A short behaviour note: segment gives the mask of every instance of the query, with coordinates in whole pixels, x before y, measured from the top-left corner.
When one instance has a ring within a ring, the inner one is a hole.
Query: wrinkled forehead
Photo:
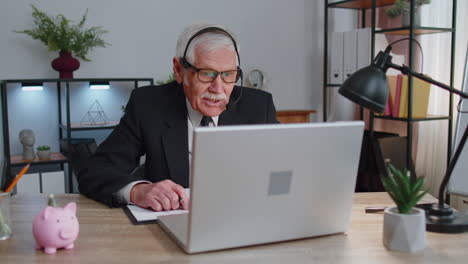
[[[204,49],[201,47],[197,47],[195,50],[194,63],[199,67],[207,67],[211,69],[216,69],[221,71],[230,70],[236,69],[237,63],[237,58],[235,50],[234,50],[228,46],[222,46],[215,49]]]

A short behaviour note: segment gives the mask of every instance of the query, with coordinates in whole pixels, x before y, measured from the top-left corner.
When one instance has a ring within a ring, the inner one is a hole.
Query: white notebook
[[[159,216],[168,215],[181,214],[188,213],[188,210],[176,210],[164,211],[156,212],[152,210],[139,207],[135,205],[128,205],[123,209],[127,209],[123,211],[125,211],[129,217],[133,224],[145,224],[152,223],[156,222]],[[187,188],[185,190],[187,194],[188,197],[190,197],[190,190],[191,189]]]

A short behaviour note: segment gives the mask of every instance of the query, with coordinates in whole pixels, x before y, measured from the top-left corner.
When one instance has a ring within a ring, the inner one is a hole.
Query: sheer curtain
[[[437,197],[439,187],[446,170],[447,161],[448,121],[430,121],[420,122],[419,126],[416,165],[416,172],[418,176],[425,176],[428,189],[431,194]],[[423,68],[425,74],[429,74],[433,79],[438,80],[446,84],[450,84],[450,62],[451,34],[447,33],[441,34],[431,34],[421,36],[421,43],[424,53],[424,63]],[[468,11],[468,1],[462,0],[457,2],[457,22],[454,77],[454,88],[460,88],[462,83],[464,64],[468,35],[465,26],[468,21],[465,15]],[[451,27],[451,1],[447,0],[433,0],[431,4],[427,5],[421,7],[421,23],[423,26],[438,27]],[[428,114],[441,115],[448,115],[449,103],[449,93],[435,86],[431,87],[430,99],[428,109]],[[454,96],[454,111],[453,124],[455,129],[456,111],[456,105],[459,98]]]

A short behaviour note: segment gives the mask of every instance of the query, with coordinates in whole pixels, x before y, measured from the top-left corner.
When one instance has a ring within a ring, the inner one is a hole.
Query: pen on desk
[[[365,209],[365,213],[383,213],[386,207],[366,207]]]
[[[10,192],[16,185],[21,178],[28,170],[30,166],[30,164],[27,164],[19,173],[12,182],[7,188],[5,191],[8,192]]]

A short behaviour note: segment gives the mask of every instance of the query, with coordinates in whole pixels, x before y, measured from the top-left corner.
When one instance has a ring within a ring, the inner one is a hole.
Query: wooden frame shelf
[[[447,28],[427,27],[415,27],[414,30],[414,34],[417,35],[429,34],[442,33],[447,33],[455,31],[451,28]],[[396,28],[380,29],[375,31],[375,33],[383,33],[393,35],[409,35],[410,33],[410,27],[399,27],[401,28]]]
[[[402,121],[423,121],[442,120],[450,120],[451,118],[450,116],[434,115],[429,115],[426,117],[416,117],[411,119],[407,118],[403,118],[397,117],[388,116],[374,115],[374,118],[381,119],[391,120]]]
[[[341,1],[333,3],[328,4],[328,7],[344,8],[359,9],[365,9],[372,8],[372,0],[348,0],[344,1]],[[377,0],[376,2],[376,6],[378,7],[392,5],[397,0]]]
[[[280,111],[277,111],[277,118],[280,123],[306,123],[310,122],[310,114],[315,113],[316,113],[316,110],[284,110]]]
[[[340,8],[361,9],[368,9],[372,7],[372,0],[347,0],[345,1],[341,1],[333,3],[328,4],[328,7],[333,8]],[[376,3],[376,7],[379,7],[391,5],[397,0],[377,0]]]
[[[53,152],[55,153],[51,153],[51,158],[46,160],[41,160],[36,157],[36,159],[32,160],[24,160],[22,156],[23,155],[13,155],[10,157],[11,161],[11,166],[22,166],[31,163],[32,165],[37,164],[49,164],[62,163],[67,161],[67,159],[62,153],[58,152]]]
[[[107,124],[100,125],[96,125],[84,124],[77,122],[72,122],[69,127],[65,124],[61,124],[60,127],[63,129],[74,131],[87,130],[95,130],[112,129],[116,127],[119,123],[119,121],[108,121]]]

